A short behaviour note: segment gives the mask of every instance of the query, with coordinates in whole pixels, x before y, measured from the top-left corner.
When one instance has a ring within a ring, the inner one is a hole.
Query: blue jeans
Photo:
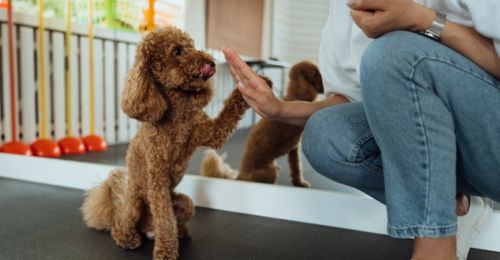
[[[303,152],[315,170],[333,180],[359,189],[387,206],[389,235],[398,238],[429,237],[446,237],[456,233],[455,195],[457,191],[491,198],[500,202],[500,85],[499,81],[456,52],[434,41],[414,33],[397,31],[384,35],[373,42],[365,51],[360,71],[363,102],[343,104],[321,110],[310,117],[305,127],[302,142]]]

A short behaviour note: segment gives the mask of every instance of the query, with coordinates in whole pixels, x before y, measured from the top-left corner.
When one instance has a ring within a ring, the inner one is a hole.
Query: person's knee
[[[326,134],[330,132],[326,123],[329,116],[326,110],[320,110],[309,117],[305,125],[301,141],[301,147],[304,154],[308,160],[310,164],[314,167],[315,164],[317,164],[317,158],[321,156],[324,152],[326,145],[320,145],[326,143],[329,137]]]
[[[402,31],[393,31],[395,32],[388,33],[374,40],[365,50],[362,57],[360,68],[360,76],[362,92],[377,93],[386,91],[381,88],[386,88],[389,84],[376,84],[379,82],[387,82],[392,78],[399,77],[403,70],[411,65],[411,62],[414,58],[415,53],[408,50],[414,45],[407,43],[417,41],[422,36],[414,35],[414,33]]]
[[[305,126],[302,139],[302,149],[305,156],[312,168],[322,175],[334,181],[350,186],[358,188],[369,188],[376,184],[378,185],[379,173],[375,174],[367,172],[374,171],[375,166],[371,169],[366,167],[374,164],[366,162],[372,158],[376,157],[379,153],[378,149],[374,143],[370,141],[371,135],[364,111],[361,103],[350,103],[343,105],[339,105],[324,109],[313,114],[308,120]]]
[[[428,40],[423,37],[411,32],[396,31],[384,35],[373,41],[365,50],[361,61],[360,74],[360,84],[365,108],[372,120],[380,120],[374,117],[382,117],[386,115],[383,111],[389,107],[396,106],[400,103],[402,98],[412,97],[411,93],[407,92],[412,90],[411,86],[412,75],[415,74],[415,65],[420,60],[426,57],[425,51],[420,49],[420,46],[427,46]]]
[[[376,65],[393,65],[397,66],[398,63],[412,56],[411,53],[417,50],[416,42],[422,40],[420,36],[410,32],[404,31],[395,31],[388,33],[381,36],[369,44],[363,53],[361,64],[362,68],[384,69],[385,68]]]
[[[340,169],[345,167],[346,163],[353,163],[359,160],[358,153],[354,153],[359,142],[369,131],[369,127],[367,123],[363,108],[360,103],[353,104],[339,105],[321,110],[313,114],[308,120],[305,126],[302,138],[302,150],[311,165],[314,169],[322,174],[330,172],[330,169]]]

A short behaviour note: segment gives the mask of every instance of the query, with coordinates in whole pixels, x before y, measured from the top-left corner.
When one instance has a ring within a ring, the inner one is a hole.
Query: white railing
[[[136,134],[138,122],[127,117],[120,109],[120,99],[128,69],[133,65],[137,42],[140,40],[140,34],[122,32],[99,28],[95,28],[93,45],[94,43],[95,134],[103,136],[108,144],[127,143]],[[27,144],[34,142],[39,136],[39,122],[40,116],[37,75],[38,71],[38,22],[36,16],[14,13],[15,68],[16,72],[17,127],[20,140]],[[65,51],[65,26],[63,20],[45,19],[46,93],[46,121],[48,138],[59,140],[66,135],[65,88],[65,72],[66,68]],[[71,130],[73,136],[87,136],[90,132],[90,110],[88,48],[87,26],[74,24],[72,28],[70,61],[71,73],[71,98],[72,123]],[[0,143],[11,140],[10,99],[6,12],[2,10],[0,14],[0,55],[2,63],[0,70],[0,116]],[[216,93],[206,112],[211,116],[215,116],[221,109],[223,100],[232,91],[234,84],[227,65],[221,61],[217,67],[217,73],[215,77]],[[278,83],[275,88],[278,93],[282,93],[283,77],[284,73],[278,70],[265,71]],[[250,127],[257,117],[249,111],[238,127]],[[220,57],[220,53],[213,53],[216,57]]]
[[[139,35],[108,30],[96,29],[95,34],[94,46],[95,126],[95,133],[104,137],[109,144],[128,142],[137,129],[138,123],[128,118],[120,110],[118,101],[127,70],[133,63],[136,45],[140,38]],[[38,24],[37,17],[15,13],[14,18],[14,28],[16,84],[16,93],[19,137],[24,143],[31,144],[39,135],[38,127],[40,116],[38,89]],[[65,51],[65,29],[63,20],[46,19],[45,26],[45,61],[46,97],[47,111],[46,115],[47,135],[59,141],[66,133],[65,92],[65,72],[66,68]],[[69,64],[71,68],[71,112],[72,124],[71,128],[73,136],[84,136],[90,134],[89,62],[87,29],[80,25],[72,25],[72,31]],[[3,10],[0,14],[1,34],[1,48],[2,64],[1,71],[2,79],[1,84],[2,102],[0,108],[2,116],[1,125],[2,141],[7,141],[11,139],[10,126],[10,100],[8,55],[6,14]]]

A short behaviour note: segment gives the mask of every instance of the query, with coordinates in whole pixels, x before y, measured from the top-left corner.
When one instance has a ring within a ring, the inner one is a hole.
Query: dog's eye
[[[176,56],[178,56],[182,55],[182,48],[178,47],[173,50],[173,54]]]

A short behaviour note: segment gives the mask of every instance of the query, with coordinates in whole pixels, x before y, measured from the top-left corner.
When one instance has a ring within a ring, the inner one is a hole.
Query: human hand
[[[266,84],[265,80],[258,76],[238,55],[227,47],[226,46],[223,50],[224,55],[229,65],[233,77],[237,83],[237,87],[245,100],[258,114],[264,118],[272,119],[280,113],[282,101],[275,97],[270,87]]]
[[[351,9],[351,16],[354,21],[369,38],[374,38],[391,31],[398,30],[423,31],[429,27],[436,15],[435,11],[415,2],[411,0],[348,0],[347,4]]]

